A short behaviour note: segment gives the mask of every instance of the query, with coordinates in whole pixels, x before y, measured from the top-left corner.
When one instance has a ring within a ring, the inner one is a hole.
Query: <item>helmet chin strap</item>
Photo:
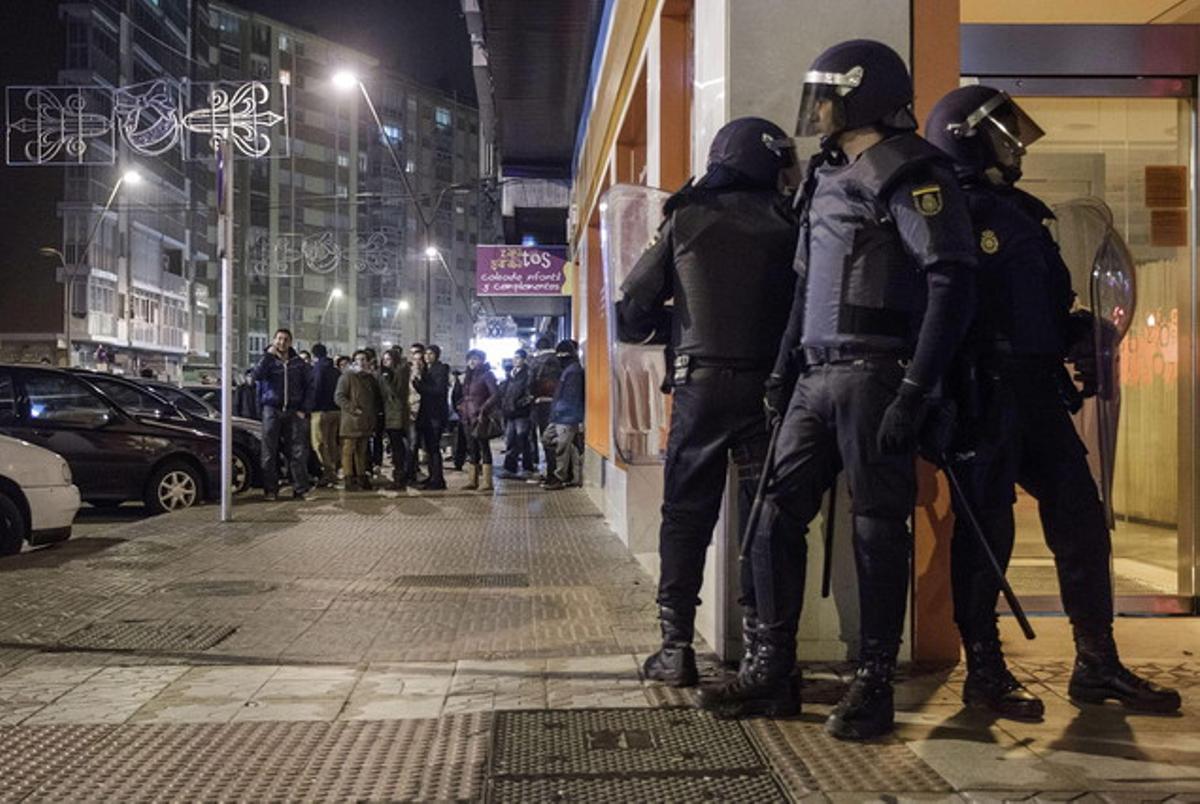
[[[1020,180],[1023,174],[1019,166],[1014,166],[992,165],[985,169],[984,176],[991,184],[1001,187],[1010,187]]]

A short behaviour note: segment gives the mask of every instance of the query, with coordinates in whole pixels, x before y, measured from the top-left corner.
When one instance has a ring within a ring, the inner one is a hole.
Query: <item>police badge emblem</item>
[[[930,184],[918,188],[912,191],[912,195],[917,211],[924,216],[932,217],[940,213],[943,208],[943,200],[940,186],[936,184]]]
[[[980,247],[983,252],[988,255],[994,255],[999,249],[999,241],[995,231],[988,229],[982,231],[980,239]]]

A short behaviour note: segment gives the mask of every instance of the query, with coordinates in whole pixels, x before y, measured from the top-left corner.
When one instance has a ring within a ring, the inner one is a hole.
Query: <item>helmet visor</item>
[[[1030,116],[1006,93],[1000,92],[970,115],[966,121],[968,127],[977,130],[986,137],[996,153],[1001,153],[1001,149],[1017,156],[1024,155],[1030,145],[1043,137],[1045,133]]]
[[[841,130],[845,121],[843,98],[859,85],[862,79],[862,69],[857,67],[845,73],[811,71],[806,74],[800,104],[795,135],[802,137],[827,136]]]

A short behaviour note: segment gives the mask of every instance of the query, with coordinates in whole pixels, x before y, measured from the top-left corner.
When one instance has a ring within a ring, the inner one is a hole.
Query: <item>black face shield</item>
[[[802,137],[827,136],[845,127],[846,116],[843,98],[860,85],[863,75],[862,67],[856,67],[844,73],[813,71],[806,72],[796,127],[796,135]],[[829,101],[832,105],[830,117],[826,124],[822,125],[820,110],[824,101]]]

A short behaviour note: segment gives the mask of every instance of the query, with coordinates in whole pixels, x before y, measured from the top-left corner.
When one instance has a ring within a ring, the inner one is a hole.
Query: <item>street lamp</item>
[[[74,279],[82,260],[87,258],[92,243],[105,216],[111,207],[119,191],[123,184],[137,185],[142,181],[141,174],[135,170],[129,169],[122,173],[114,184],[104,205],[77,255],[77,259],[74,266],[68,266],[64,254],[58,249],[51,247],[41,247],[38,252],[43,256],[58,258],[63,272],[64,295],[63,300],[64,341],[67,368],[71,366],[72,344],[71,333],[70,294]]]
[[[342,298],[344,294],[341,288],[335,286],[330,293],[325,306],[318,320],[318,341],[323,341],[323,331],[324,317],[328,312],[333,301],[337,300]]]

